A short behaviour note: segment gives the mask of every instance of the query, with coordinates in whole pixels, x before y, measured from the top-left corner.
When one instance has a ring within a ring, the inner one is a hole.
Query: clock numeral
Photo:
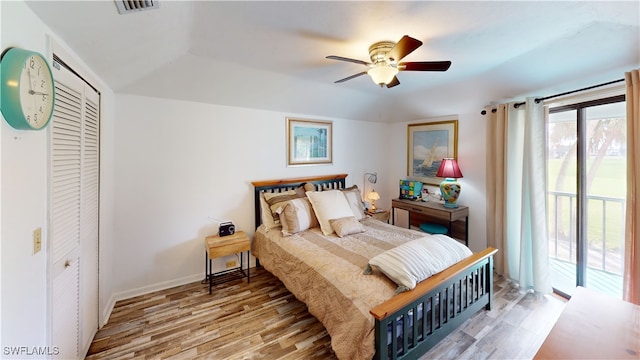
[[[43,89],[44,89],[46,84],[45,80],[41,80],[40,88],[41,87]]]
[[[48,95],[44,94],[42,96],[42,100],[44,103],[47,99],[47,96]]]
[[[35,69],[35,61],[32,56],[29,61],[29,65],[31,69]]]

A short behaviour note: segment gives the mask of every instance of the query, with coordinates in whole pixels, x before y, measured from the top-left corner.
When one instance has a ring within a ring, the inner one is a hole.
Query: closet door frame
[[[86,236],[87,230],[92,233],[95,239],[90,245],[91,266],[88,273],[82,273],[82,266],[87,265],[88,261],[82,261],[78,266],[78,294],[80,298],[78,303],[77,346],[77,356],[83,359],[98,328],[102,324],[100,316],[100,296],[101,286],[99,270],[100,248],[100,163],[101,159],[100,148],[101,108],[101,93],[93,84],[99,84],[68,51],[51,37],[47,35],[48,45],[48,59],[54,59],[54,55],[62,63],[85,84],[85,89],[90,88],[94,92],[91,110],[96,118],[92,125],[94,133],[92,156],[96,164],[95,168],[90,170],[94,191],[93,226],[80,226],[80,236]],[[47,247],[47,259],[48,265],[47,288],[47,334],[48,342],[52,348],[58,345],[54,343],[54,291],[53,285],[54,277],[61,270],[55,268],[51,242],[52,220],[51,216],[52,186],[51,180],[52,160],[52,126],[47,129],[49,136],[49,205]],[[80,195],[81,206],[84,201],[86,189],[81,182]],[[80,164],[81,178],[86,177],[84,164]],[[86,252],[86,244],[84,251],[81,243],[77,252],[79,256]],[[83,297],[89,298],[88,305],[83,304]],[[87,111],[85,101],[82,110],[83,114]],[[83,134],[86,120],[83,115]],[[82,143],[83,157],[86,144]],[[52,66],[63,66],[56,64],[51,60]],[[82,217],[81,224],[86,220]],[[89,289],[90,295],[85,292]],[[82,141],[87,139],[83,136]]]

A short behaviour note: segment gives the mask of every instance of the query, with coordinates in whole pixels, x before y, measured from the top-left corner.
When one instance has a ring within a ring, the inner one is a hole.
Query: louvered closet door
[[[98,227],[99,213],[98,208],[99,198],[99,95],[85,83],[85,93],[83,127],[82,168],[81,217],[80,231],[81,261],[81,286],[80,290],[81,316],[81,350],[86,352],[98,328],[99,307],[98,302]]]
[[[98,313],[97,261],[98,257],[98,210],[99,128],[98,95],[80,79],[62,66],[55,66],[54,73],[56,88],[55,108],[50,127],[51,134],[50,240],[51,288],[51,345],[59,347],[60,353],[58,358],[82,358],[86,349],[97,329]]]

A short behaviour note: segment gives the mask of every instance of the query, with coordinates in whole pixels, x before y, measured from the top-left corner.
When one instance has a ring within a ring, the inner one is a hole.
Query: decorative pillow
[[[293,198],[297,198],[296,192],[293,190],[289,190],[284,192],[276,193],[262,192],[260,200],[261,204],[261,213],[262,223],[264,224],[267,231],[273,228],[280,226],[279,216],[276,212],[274,217],[274,211],[279,207],[277,204],[289,200]]]
[[[365,229],[361,223],[353,216],[350,216],[341,218],[328,220],[331,226],[335,232],[339,237],[343,237],[352,234],[360,233],[365,231]]]
[[[294,190],[298,196],[299,197],[301,198],[306,197],[306,194],[305,194],[307,190],[305,188],[307,183],[302,183],[301,185],[294,189]]]
[[[430,235],[408,242],[377,255],[370,259],[364,274],[371,274],[373,265],[399,286],[396,293],[413,289],[418,283],[473,254],[468,248],[457,241],[445,235]]]
[[[306,194],[310,201],[324,235],[331,235],[334,231],[328,220],[341,218],[349,216],[353,216],[353,212],[350,207],[345,197],[341,191],[337,190],[330,190],[321,192],[309,191]]]
[[[272,215],[268,204],[265,199],[265,193],[261,191],[260,195],[261,217],[261,221],[264,226],[266,231],[278,226],[279,225],[276,225]]]
[[[316,216],[308,199],[305,198],[291,200],[286,202],[284,206],[279,209],[280,221],[282,228],[282,234],[285,236],[289,236],[302,231],[318,226],[318,222]]]
[[[341,189],[347,200],[353,212],[353,213],[357,220],[361,220],[365,217],[361,194],[356,184],[346,189]]]

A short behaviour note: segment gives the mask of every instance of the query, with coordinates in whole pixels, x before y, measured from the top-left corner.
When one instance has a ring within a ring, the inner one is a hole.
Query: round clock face
[[[45,127],[52,116],[54,105],[54,86],[53,77],[49,65],[43,56],[37,53],[17,48],[11,48],[4,55],[0,64],[2,79],[0,84],[2,93],[0,100],[0,107],[7,122],[16,129],[41,129]]]
[[[43,58],[37,55],[32,55],[26,59],[21,75],[20,90],[20,95],[22,111],[27,122],[32,128],[37,129],[44,127],[50,119],[53,108],[53,86],[50,71],[46,62]]]

